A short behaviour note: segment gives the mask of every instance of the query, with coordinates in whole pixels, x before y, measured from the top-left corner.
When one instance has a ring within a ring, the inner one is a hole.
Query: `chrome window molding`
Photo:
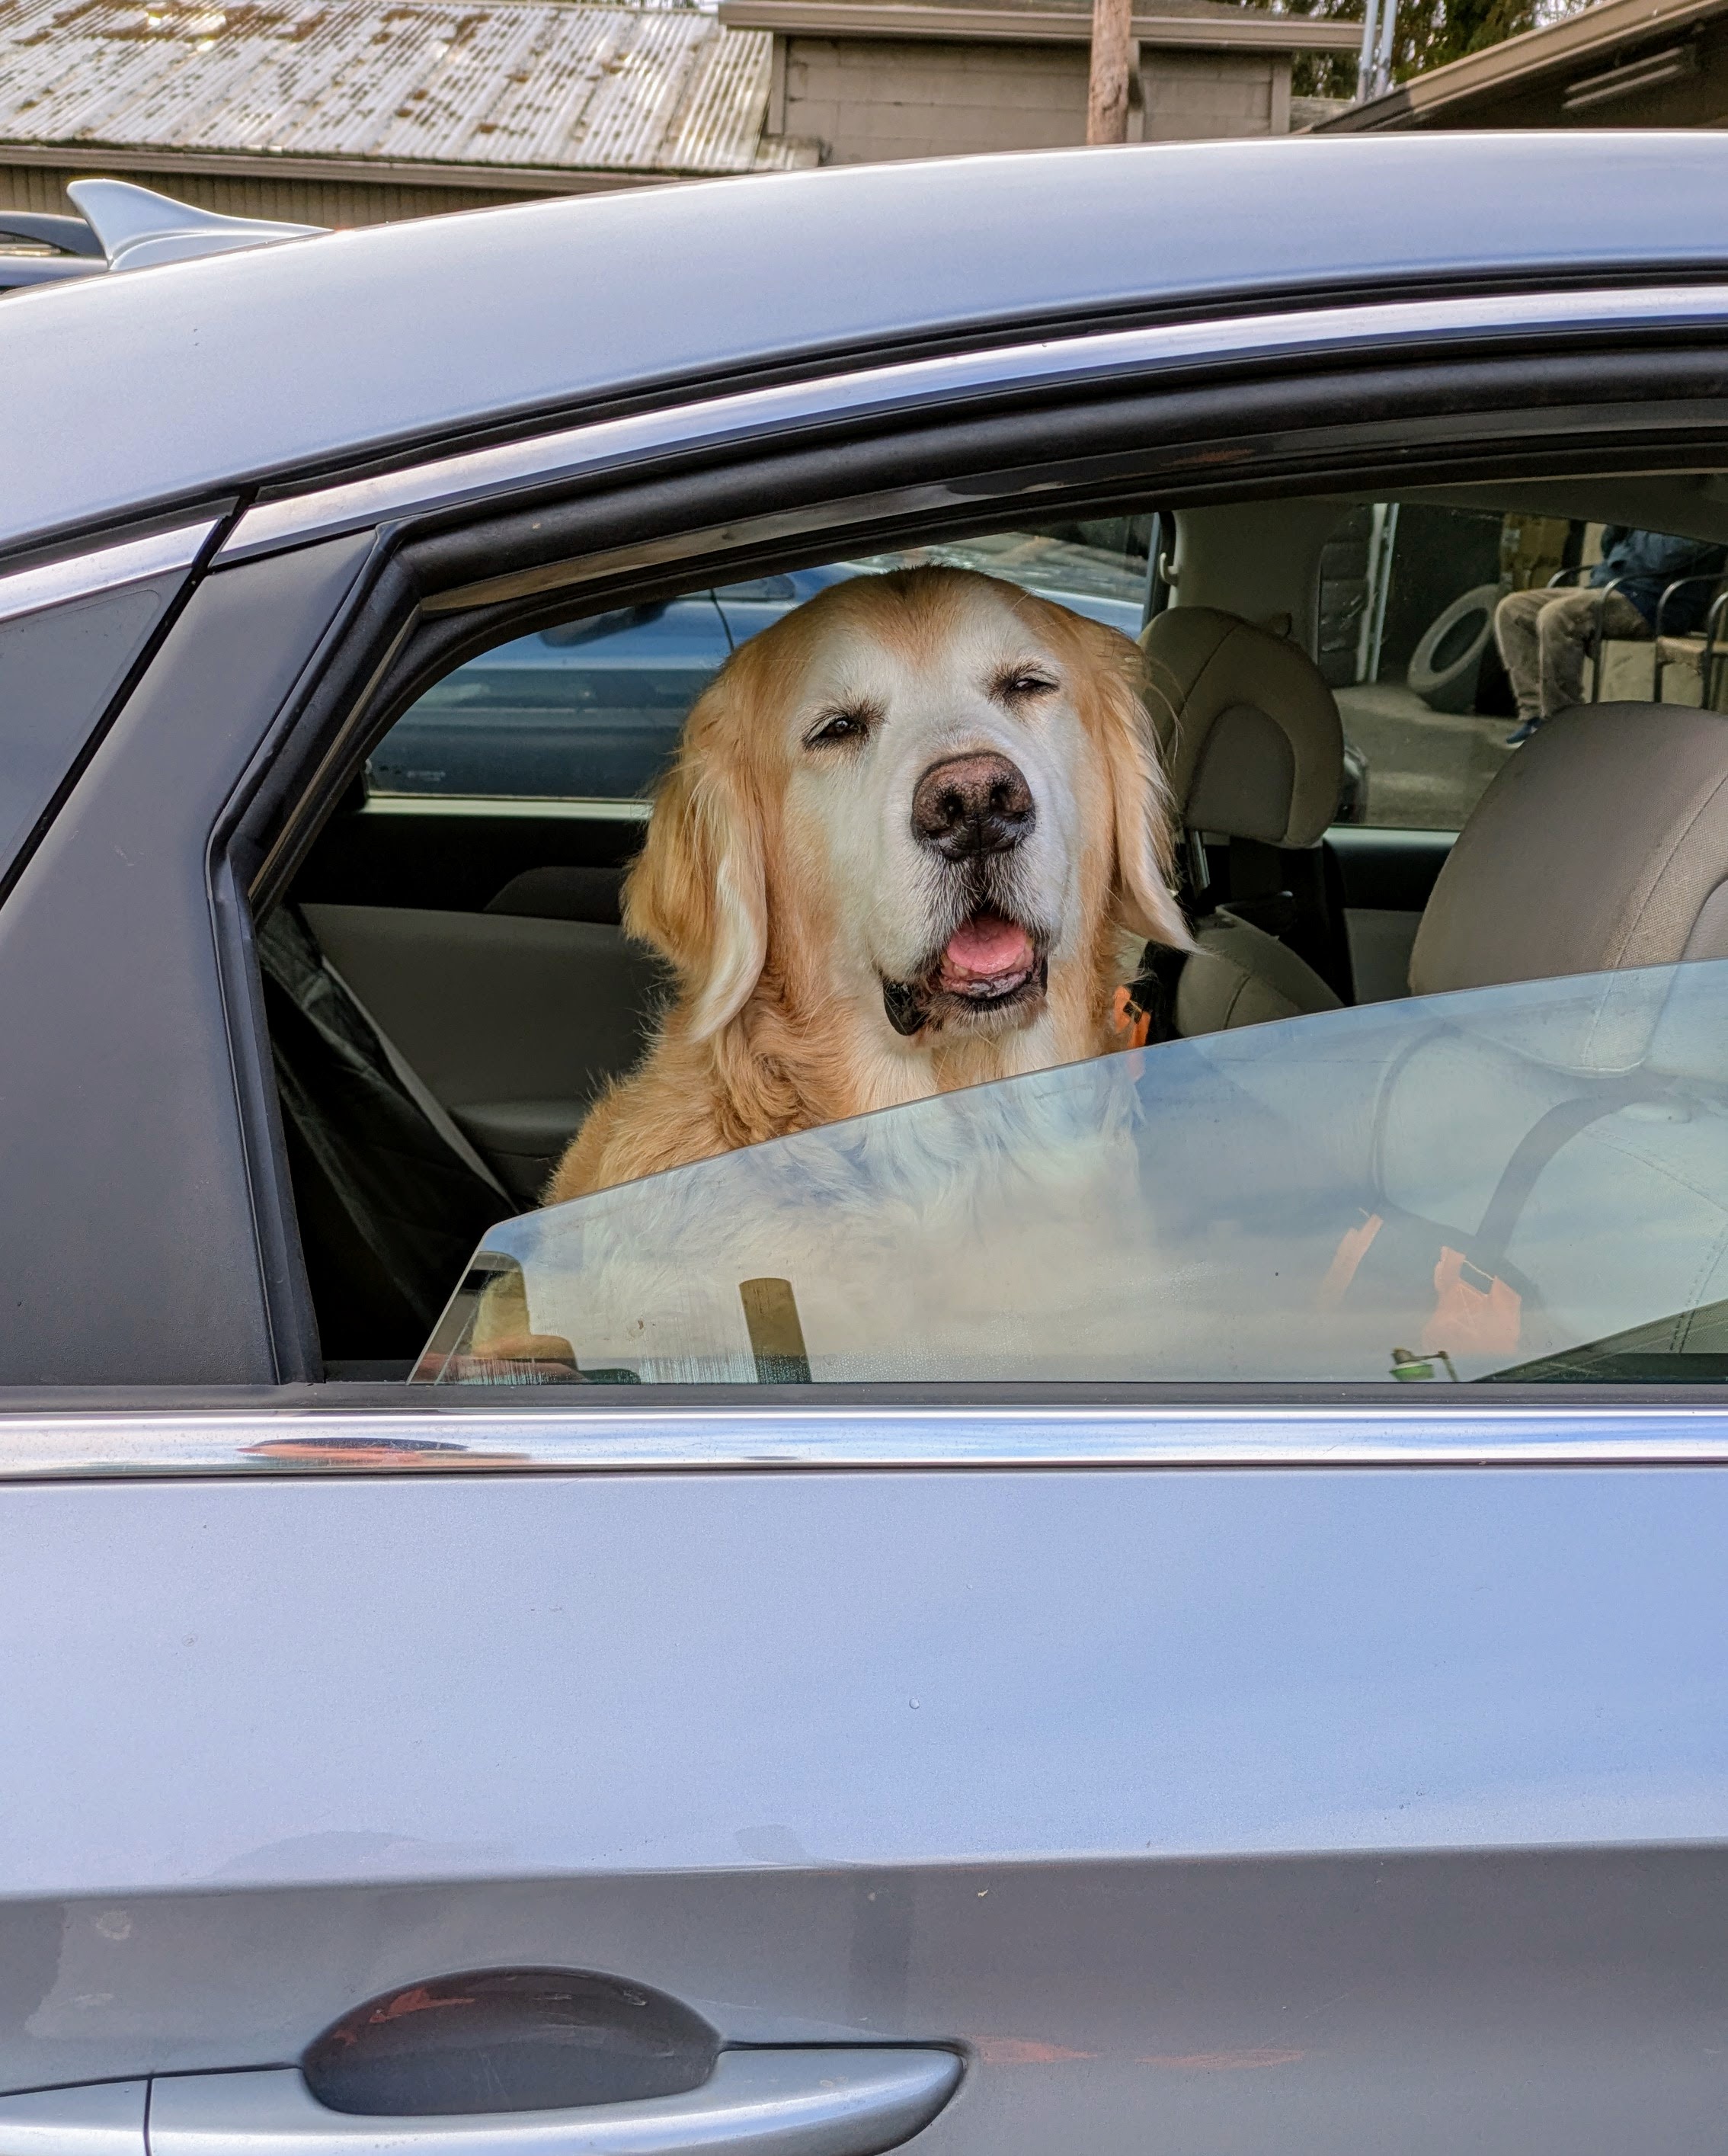
[[[479,449],[259,505],[245,512],[218,552],[219,562],[237,561],[413,513],[474,504],[521,485],[597,476],[652,456],[698,447],[712,449],[843,415],[853,420],[913,413],[925,406],[1037,386],[1070,387],[1235,361],[1321,357],[1332,352],[1394,353],[1464,341],[1503,341],[1538,332],[1609,332],[1654,326],[1719,333],[1728,328],[1728,287],[1713,285],[1359,304],[1092,334],[885,366],[688,403]]]
[[[143,538],[121,542],[0,578],[0,622],[191,567],[217,527],[213,519]]]
[[[359,814],[372,817],[397,816],[533,819],[564,819],[578,821],[646,824],[652,812],[651,800],[623,798],[537,797],[395,793],[382,790],[370,793]]]
[[[1680,1407],[1282,1408],[823,1408],[530,1411],[477,1401],[454,1411],[349,1411],[305,1409],[9,1415],[0,1420],[0,1481],[341,1474],[675,1471],[747,1469],[946,1469],[1728,1465],[1728,1409]]]

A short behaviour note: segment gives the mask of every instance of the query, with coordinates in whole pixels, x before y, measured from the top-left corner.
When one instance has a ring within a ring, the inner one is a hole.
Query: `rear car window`
[[[930,543],[726,581],[536,629],[451,673],[383,737],[260,940],[309,1274],[326,1356],[430,1383],[1193,1381],[1440,1383],[1728,1372],[1728,1100],[1710,1011],[1728,988],[1728,726],[1719,715],[1721,550],[1701,513],[1694,602],[1654,634],[1605,638],[1601,675],[1522,745],[1493,624],[1508,599],[1585,581],[1623,537],[1510,487],[1504,501],[1286,499]],[[1087,619],[1045,628],[1043,664],[1000,624],[1039,609],[967,607],[940,576],[869,589],[885,571],[982,569]],[[750,643],[822,593],[846,636],[777,668]],[[690,705],[734,652],[733,685],[649,814]],[[1700,490],[1623,498],[1687,517]],[[781,745],[751,762],[751,726]]]

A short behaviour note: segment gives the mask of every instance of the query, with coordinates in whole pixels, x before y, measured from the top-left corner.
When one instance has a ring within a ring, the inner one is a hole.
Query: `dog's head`
[[[1115,932],[1186,947],[1190,939],[1168,884],[1170,817],[1149,723],[1136,692],[1140,655],[1129,639],[1005,583],[966,571],[930,568],[856,578],[831,588],[740,649],[695,706],[627,891],[626,925],[667,954],[677,969],[693,1034],[710,1034],[738,1013],[768,968],[800,1009],[842,997],[902,1040],[1006,1033],[1029,1024],[1046,1005],[1053,970],[1096,963],[1100,937]]]

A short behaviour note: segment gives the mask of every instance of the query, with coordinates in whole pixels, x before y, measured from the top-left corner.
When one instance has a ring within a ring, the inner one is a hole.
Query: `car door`
[[[333,1380],[316,1355],[251,944],[251,921],[390,712],[361,700],[430,589],[404,588],[400,527],[330,515],[317,490],[237,526],[81,747],[0,911],[0,1097],[18,1139],[0,1158],[8,1272],[0,1601],[6,1830],[0,1843],[0,2131],[21,2149],[165,2155],[232,2146],[854,2152],[1236,2151],[1695,2150],[1716,2137],[1723,2097],[1723,1441],[1717,1396],[1363,1383],[1003,1377],[984,1363],[958,1382],[474,1387]],[[1200,1117],[1184,1142],[1191,1179],[1233,1158],[1230,1131]]]

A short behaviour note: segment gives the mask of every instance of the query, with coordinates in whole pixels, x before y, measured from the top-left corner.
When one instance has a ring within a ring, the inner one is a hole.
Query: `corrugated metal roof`
[[[769,93],[772,37],[763,31],[726,29],[708,10],[691,4],[584,5],[558,0],[0,0],[0,141],[96,151],[105,146],[601,171],[719,175],[799,160],[762,136]]]

